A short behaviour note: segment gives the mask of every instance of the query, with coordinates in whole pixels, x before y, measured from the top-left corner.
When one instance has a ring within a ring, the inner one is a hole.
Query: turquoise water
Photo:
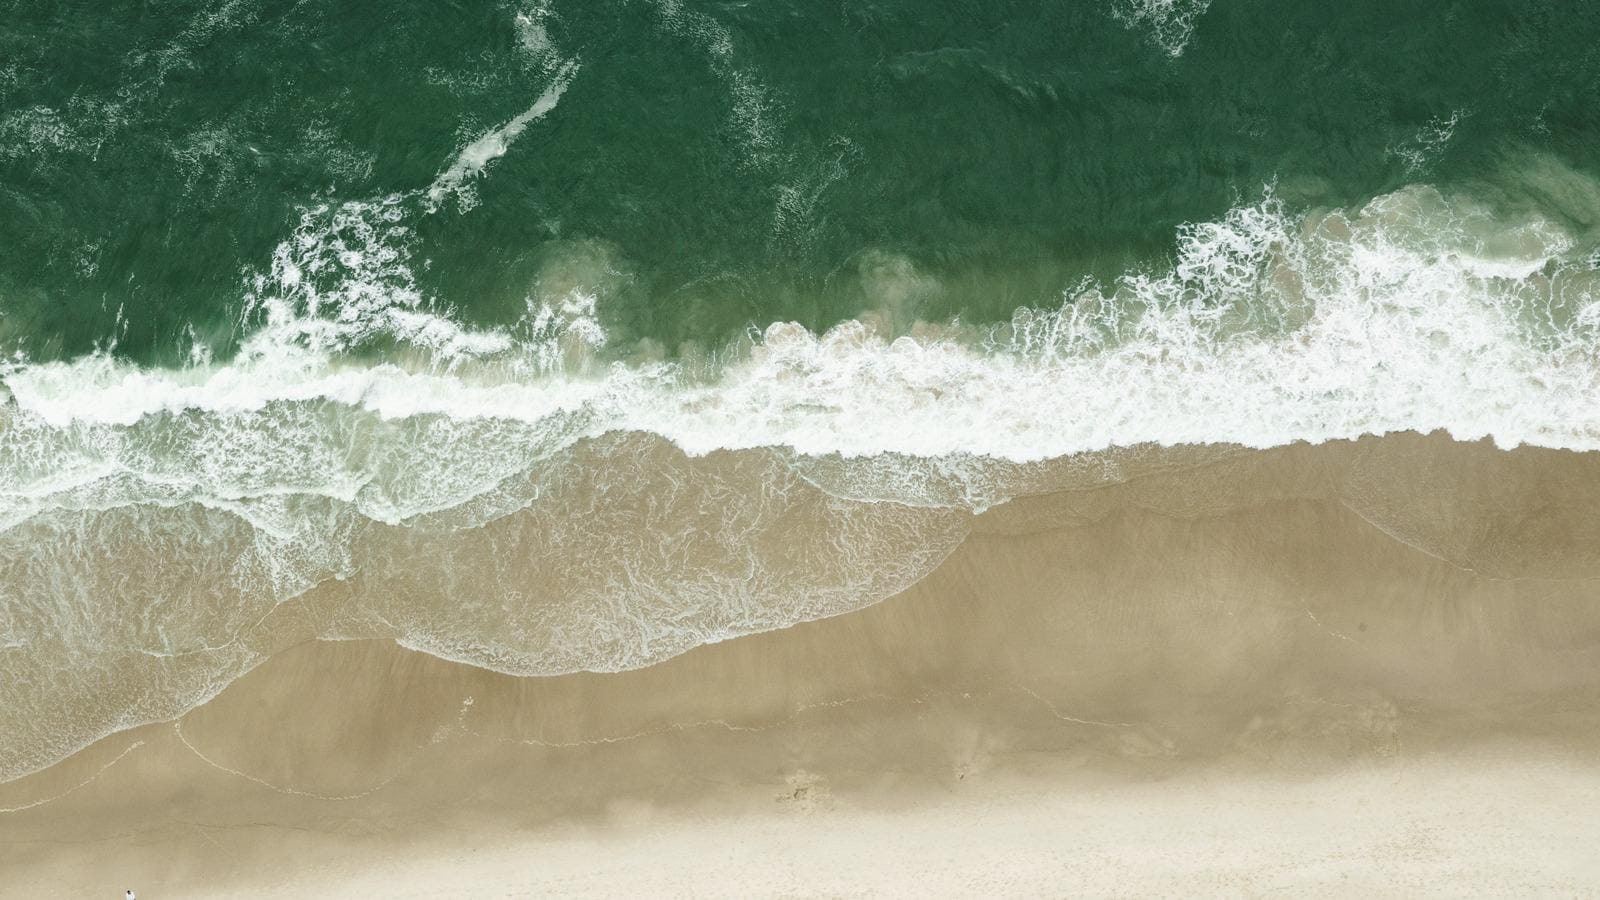
[[[435,655],[528,676],[645,666],[705,643],[850,611],[914,585],[966,536],[975,513],[1016,496],[1125,477],[1151,445],[1277,445],[1413,430],[1577,450],[1600,450],[1600,7],[1569,2],[1327,4],[1214,0],[1055,2],[585,2],[332,4],[235,1],[0,5],[0,781],[47,766],[107,733],[183,714],[280,649],[308,639],[387,638]]]

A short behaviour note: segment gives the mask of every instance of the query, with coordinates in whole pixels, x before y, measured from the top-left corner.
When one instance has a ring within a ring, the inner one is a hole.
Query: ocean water
[[[394,3],[346,8],[300,2],[29,3],[0,1],[0,781],[38,770],[109,732],[182,714],[282,647],[307,638],[385,637],[445,657],[527,676],[643,666],[708,642],[843,612],[889,597],[929,572],[965,537],[973,515],[1012,496],[1136,472],[1150,445],[1273,446],[1411,429],[1580,451],[1600,447],[1600,7],[1577,1],[1316,4],[1249,0],[829,0]]]

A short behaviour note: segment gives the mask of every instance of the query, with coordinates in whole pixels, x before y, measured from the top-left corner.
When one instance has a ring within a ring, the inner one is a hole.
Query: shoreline
[[[885,894],[927,878],[931,891],[1245,892],[1252,890],[1594,890],[1600,874],[1573,850],[1600,839],[1600,765],[1584,755],[1600,731],[1600,455],[1456,443],[1442,436],[1403,435],[1201,456],[1201,462],[1149,467],[1123,481],[1021,498],[976,516],[970,533],[935,571],[899,595],[857,611],[704,646],[639,670],[529,678],[502,675],[376,641],[310,642],[282,651],[179,720],[115,734],[47,769],[0,786],[0,876],[34,896],[80,896],[135,887],[144,896],[502,892],[541,889],[587,892]],[[970,863],[940,859],[974,816],[990,822]],[[1318,842],[1331,809],[1343,810],[1344,837]],[[864,849],[888,843],[880,873]],[[1400,830],[1348,823],[1364,814]]]

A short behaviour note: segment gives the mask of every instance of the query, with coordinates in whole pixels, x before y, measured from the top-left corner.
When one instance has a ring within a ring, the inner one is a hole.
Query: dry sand
[[[1017,500],[978,517],[973,533],[937,571],[903,594],[855,613],[700,648],[653,667],[622,673],[520,679],[443,661],[380,641],[306,643],[281,653],[182,719],[116,734],[46,770],[0,786],[0,895],[14,896],[262,896],[788,895],[1600,894],[1600,457],[1397,435],[1352,443],[1221,454],[1177,452],[1128,482]]]

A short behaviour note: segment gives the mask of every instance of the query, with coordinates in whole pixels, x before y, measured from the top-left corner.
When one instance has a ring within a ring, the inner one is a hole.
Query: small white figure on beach
[[[125,900],[136,900],[136,896],[134,891],[130,889],[125,889]]]

